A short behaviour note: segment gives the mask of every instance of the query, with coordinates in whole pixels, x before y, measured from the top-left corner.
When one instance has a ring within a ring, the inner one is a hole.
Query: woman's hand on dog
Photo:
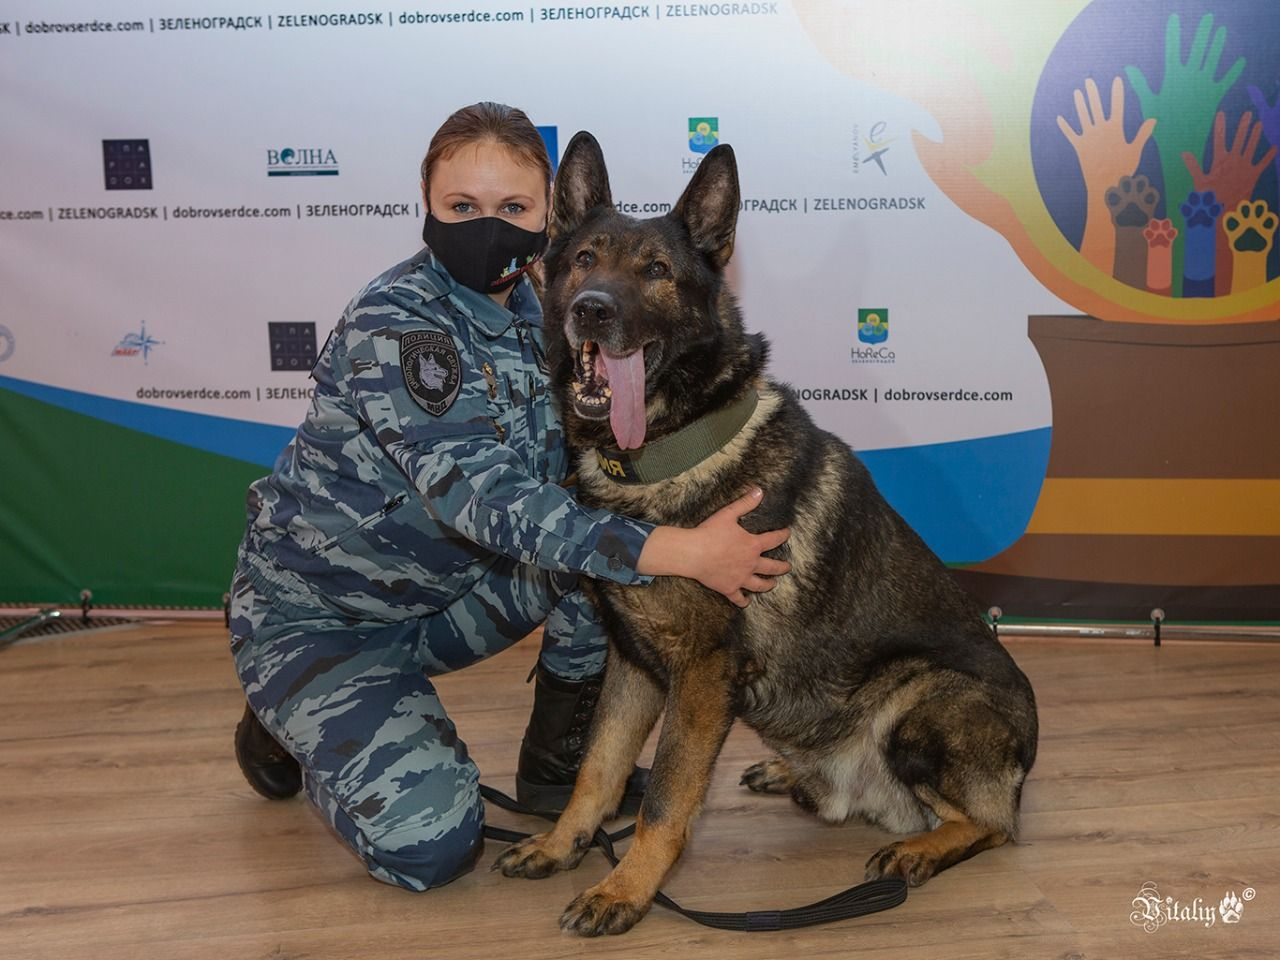
[[[759,505],[763,492],[758,488],[716,512],[696,528],[659,527],[647,538],[636,569],[642,574],[683,576],[695,580],[723,595],[740,608],[750,604],[746,592],[760,593],[772,590],[777,583],[773,578],[790,571],[790,563],[761,556],[765,552],[786,542],[790,535],[789,527],[754,535],[739,524],[738,520]]]

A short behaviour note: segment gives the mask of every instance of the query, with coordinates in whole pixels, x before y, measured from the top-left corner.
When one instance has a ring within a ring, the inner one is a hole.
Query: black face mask
[[[429,212],[422,231],[423,240],[456,282],[484,294],[503,292],[513,286],[527,270],[540,259],[547,246],[548,236],[546,230],[534,232],[523,229],[500,217],[484,217],[448,223],[440,222]]]

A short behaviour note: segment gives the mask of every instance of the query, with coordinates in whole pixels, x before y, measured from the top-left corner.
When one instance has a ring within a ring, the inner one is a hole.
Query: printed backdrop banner
[[[885,495],[981,600],[1022,616],[1144,618],[1157,606],[1175,620],[1280,620],[1280,190],[1280,23],[1271,0],[916,0],[765,0],[607,5],[432,4],[376,10],[320,2],[251,14],[252,5],[203,0],[186,12],[89,0],[11,5],[0,13],[2,311],[0,315],[0,602],[71,602],[86,588],[99,604],[218,606],[230,577],[248,483],[268,470],[307,409],[315,351],[363,283],[420,248],[419,164],[432,132],[454,108],[486,98],[521,106],[540,128],[553,159],[577,129],[591,130],[604,148],[619,209],[642,218],[667,212],[709,148],[729,142],[738,154],[743,200],[731,277],[751,326],[771,337],[774,376],[792,383],[817,422],[858,449]]]

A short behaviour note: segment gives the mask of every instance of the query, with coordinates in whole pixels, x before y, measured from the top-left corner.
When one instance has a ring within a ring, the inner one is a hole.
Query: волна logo
[[[12,332],[5,325],[0,325],[0,363],[8,360],[13,354],[16,348],[16,340]]]
[[[272,177],[315,176],[337,176],[339,172],[339,165],[333,150],[324,148],[296,148],[287,147],[278,149],[267,149],[267,176]]]

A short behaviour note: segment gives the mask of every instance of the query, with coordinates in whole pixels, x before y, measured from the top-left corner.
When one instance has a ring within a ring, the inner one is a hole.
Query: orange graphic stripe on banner
[[[1214,536],[1280,536],[1280,480],[1254,479],[1146,479],[1046,478],[1026,534],[1092,534]]]

